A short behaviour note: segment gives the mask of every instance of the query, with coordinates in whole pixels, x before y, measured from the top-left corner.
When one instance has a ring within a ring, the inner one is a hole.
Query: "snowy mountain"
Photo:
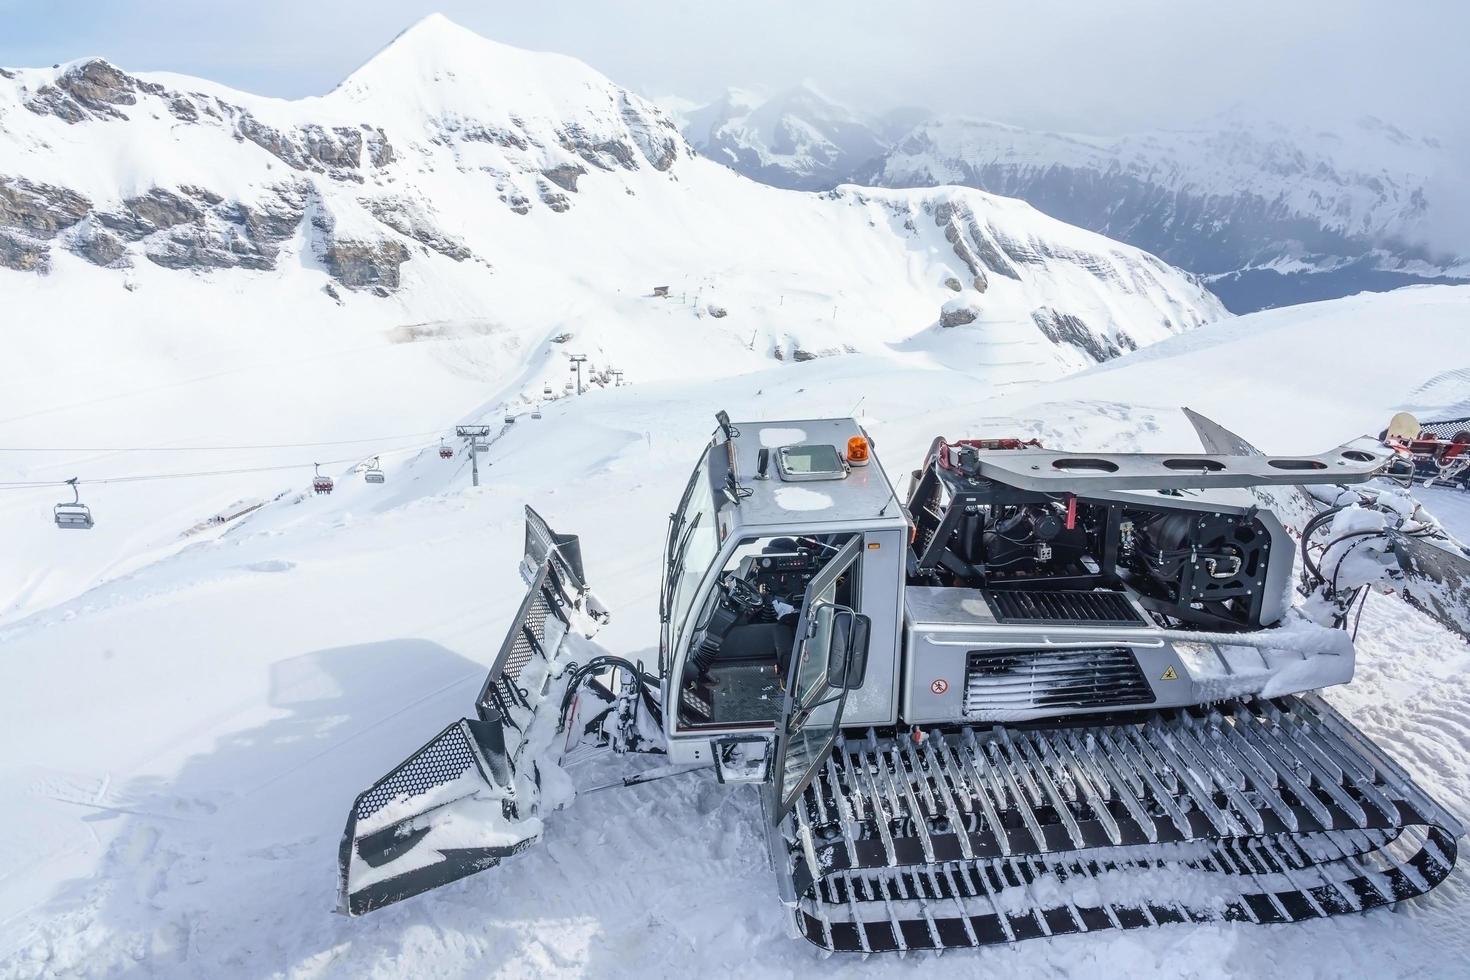
[[[938,120],[921,125],[899,141],[879,164],[857,176],[888,187],[958,183],[1024,199],[1047,213],[1152,251],[1176,265],[1208,277],[1213,289],[1236,311],[1321,299],[1364,289],[1385,289],[1416,281],[1470,277],[1470,254],[1439,236],[1446,219],[1432,181],[1455,170],[1457,164],[1435,139],[1411,136],[1372,116],[1335,128],[1294,128],[1227,115],[1210,126],[1191,131],[1145,133],[1108,139],[1036,132],[975,120]]]
[[[6,70],[0,85],[0,279],[8,313],[0,345],[0,445],[38,451],[0,454],[0,482],[120,479],[104,492],[123,504],[88,537],[87,560],[55,568],[0,563],[0,616],[64,599],[154,547],[175,547],[184,529],[279,490],[278,476],[193,483],[176,491],[133,476],[249,467],[351,467],[350,454],[401,453],[487,403],[522,413],[548,389],[561,396],[569,352],[584,354],[599,381],[615,366],[638,382],[720,376],[828,356],[880,355],[898,362],[963,368],[982,386],[1051,379],[1225,315],[1200,283],[1148,254],[1046,217],[1023,203],[966,189],[840,191],[820,196],[773,190],[695,155],[661,111],[573,59],[499,46],[435,16],[406,32],[328,95],[288,103],[173,74],[133,75],[96,58],[49,69]],[[43,497],[0,493],[0,521],[34,554],[54,546]],[[56,452],[57,448],[258,446],[246,454]]]
[[[802,190],[827,190],[842,182],[845,176],[875,164],[891,145],[893,134],[876,127],[854,111],[836,103],[809,86],[799,86],[766,99],[745,90],[732,89],[708,105],[688,107],[674,114],[681,131],[698,152],[743,174],[773,186]]]
[[[1108,138],[1034,131],[976,119],[945,117],[917,121],[908,131],[895,132],[892,119],[868,121],[825,100],[727,100],[682,112],[683,130],[697,150],[754,178],[779,186],[821,189],[851,182],[897,188],[959,184],[1025,200],[1052,216],[1135,245],[1208,279],[1212,289],[1238,312],[1420,282],[1470,280],[1470,256],[1461,237],[1444,234],[1454,221],[1444,187],[1460,166],[1450,151],[1433,138],[1414,136],[1372,116],[1332,126],[1296,127],[1256,119],[1236,110],[1194,130],[1149,132]],[[773,152],[771,129],[748,123],[756,119],[778,119],[781,133],[827,132],[839,121],[848,144],[860,151],[838,154],[827,144],[796,143],[794,152]]]

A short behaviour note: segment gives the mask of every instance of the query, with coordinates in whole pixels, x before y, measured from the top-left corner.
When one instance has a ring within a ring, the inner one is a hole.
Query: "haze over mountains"
[[[1203,277],[1235,313],[1421,282],[1470,281],[1470,257],[1461,234],[1449,233],[1462,199],[1446,192],[1447,178],[1459,169],[1453,150],[1432,137],[1409,133],[1368,115],[1342,124],[1292,127],[1235,110],[1192,130],[1148,132],[1106,137],[1034,131],[969,117],[925,118],[919,109],[879,118],[867,118],[804,86],[766,99],[737,91],[702,107],[670,101],[690,142],[700,152],[756,179],[778,186],[820,190],[847,182],[892,187],[962,184],[1025,200],[1048,214],[1150,251]]]

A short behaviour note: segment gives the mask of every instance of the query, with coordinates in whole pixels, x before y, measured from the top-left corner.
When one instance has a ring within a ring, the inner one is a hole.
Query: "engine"
[[[1043,492],[1011,486],[980,473],[982,453],[1021,450],[1036,444],[1011,439],[950,443],[937,439],[922,470],[917,472],[907,507],[916,527],[908,568],[910,584],[998,590],[1059,591],[1106,589],[1127,590],[1163,625],[1189,625],[1214,630],[1248,630],[1272,623],[1280,614],[1280,600],[1268,586],[1268,555],[1278,534],[1289,566],[1291,550],[1274,516],[1174,491],[1072,493],[1058,480],[1055,491]]]

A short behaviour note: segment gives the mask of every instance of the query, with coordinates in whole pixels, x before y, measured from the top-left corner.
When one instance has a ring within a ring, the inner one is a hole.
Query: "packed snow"
[[[857,410],[895,473],[917,461],[932,436],[1036,435],[1049,445],[1121,450],[1181,450],[1196,445],[1177,405],[1200,405],[1271,452],[1323,446],[1373,426],[1447,365],[1364,357],[1361,342],[1389,327],[1423,345],[1454,333],[1470,306],[1470,291],[1445,287],[1366,297],[1238,319],[1061,381],[986,393],[967,372],[855,355],[713,379],[655,381],[557,401],[541,421],[507,428],[486,454],[487,486],[469,489],[465,462],[424,451],[395,461],[385,487],[345,479],[330,498],[291,495],[104,580],[78,597],[9,617],[1,633],[10,695],[0,759],[6,799],[0,939],[7,975],[392,975],[406,970],[503,975],[679,975],[738,964],[750,976],[836,970],[875,974],[908,968],[896,959],[819,961],[813,949],[788,937],[763,852],[756,795],[697,773],[588,795],[548,819],[544,844],[484,874],[356,921],[333,915],[337,839],[354,795],[469,707],[519,598],[520,506],[531,501],[559,528],[581,533],[590,577],[614,615],[598,644],[651,660],[662,524],[720,407],[746,417],[813,417]],[[1469,952],[1462,924],[1470,887],[1462,870],[1433,893],[1394,912],[1279,928],[1227,925],[1077,937],[944,958],[961,973],[1107,971],[1124,962],[1137,975],[1343,974],[1438,975]],[[1393,597],[1372,595],[1362,624],[1357,680],[1328,695],[1458,815],[1470,811],[1463,677],[1470,649]],[[108,539],[51,531],[46,564],[66,568]],[[1301,365],[1262,363],[1262,351],[1301,351],[1323,384],[1299,385]],[[585,788],[617,776],[612,762],[574,766],[572,779]],[[100,529],[122,505],[110,490],[95,500]],[[1251,375],[1250,398],[1233,389]]]

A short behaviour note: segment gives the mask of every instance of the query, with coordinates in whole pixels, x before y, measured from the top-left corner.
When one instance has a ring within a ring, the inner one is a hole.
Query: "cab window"
[[[755,536],[742,538],[720,571],[714,587],[690,621],[688,650],[679,684],[679,727],[764,727],[773,723],[779,712],[806,591],[813,577],[852,536],[852,532],[818,536]],[[859,594],[856,567],[827,587],[821,599],[855,608]]]

